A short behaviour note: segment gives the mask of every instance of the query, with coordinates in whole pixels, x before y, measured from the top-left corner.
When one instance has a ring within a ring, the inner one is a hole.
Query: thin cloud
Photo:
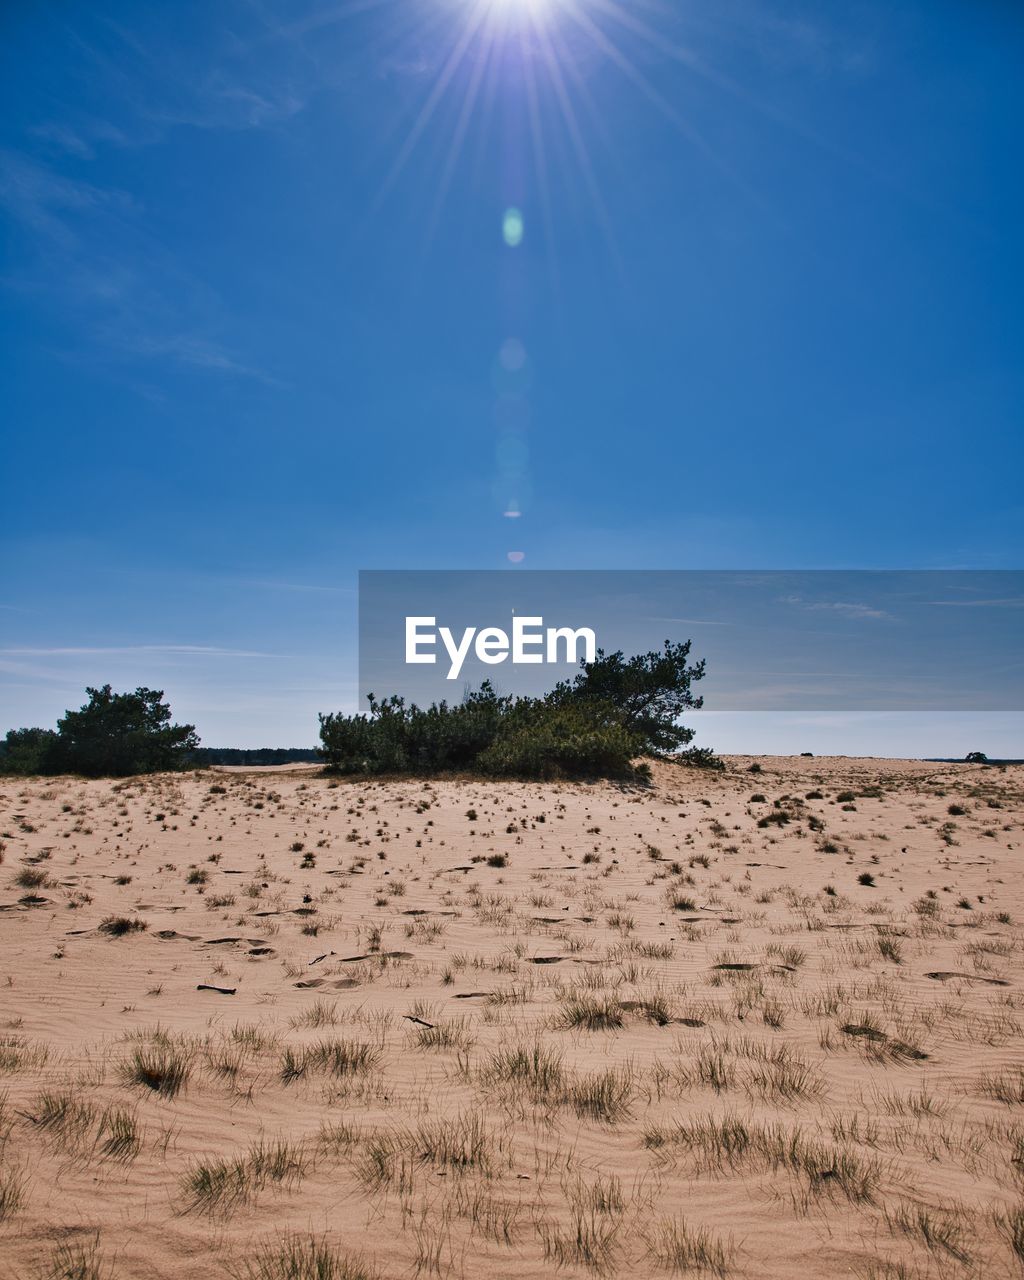
[[[737,624],[722,620],[716,620],[685,617],[646,616],[644,621],[663,622],[673,624],[704,626],[723,626],[730,627]]]
[[[356,588],[344,586],[265,580],[245,580],[245,585],[253,588],[274,591],[303,593],[356,595]]]
[[[831,612],[853,619],[872,620],[893,620],[892,614],[878,607],[859,602],[835,601],[807,601],[799,596],[790,596],[779,599],[781,603],[789,604],[808,611]]]
[[[25,229],[39,249],[34,257],[26,256],[17,273],[6,280],[7,287],[49,293],[65,316],[77,316],[92,350],[78,350],[76,357],[102,361],[107,353],[150,360],[165,360],[214,375],[251,379],[277,389],[285,384],[209,336],[208,330],[223,327],[222,304],[205,283],[194,279],[137,224],[137,205],[127,193],[68,178],[18,152],[0,149],[0,208]]]
[[[131,197],[119,190],[104,190],[84,182],[63,177],[47,167],[33,162],[19,152],[4,148],[0,152],[0,205],[13,218],[34,234],[65,248],[72,248],[78,241],[78,235],[71,225],[71,218],[113,207],[124,210],[132,206]]]
[[[282,386],[280,382],[264,372],[246,364],[214,342],[201,336],[180,333],[166,337],[140,336],[125,340],[122,344],[125,349],[144,356],[170,357],[185,365],[209,371],[256,379],[269,386]]]
[[[997,598],[966,600],[938,600],[928,601],[930,605],[940,607],[973,608],[983,607],[988,608],[1019,608],[1024,607],[1024,597],[1004,597]]]
[[[55,657],[130,656],[138,654],[156,655],[267,659],[280,657],[281,655],[259,651],[225,648],[213,646],[162,644],[164,645],[107,646],[27,647],[9,647],[0,649],[0,655],[12,657]]]

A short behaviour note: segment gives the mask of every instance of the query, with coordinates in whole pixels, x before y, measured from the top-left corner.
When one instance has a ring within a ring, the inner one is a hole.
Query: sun
[[[510,26],[517,23],[523,23],[534,26],[546,23],[552,18],[559,5],[559,0],[488,0],[492,20],[498,20]]]

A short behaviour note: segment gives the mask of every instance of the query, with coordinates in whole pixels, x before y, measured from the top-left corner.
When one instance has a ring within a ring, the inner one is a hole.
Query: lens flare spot
[[[495,452],[499,466],[508,479],[515,483],[515,477],[525,472],[528,464],[529,452],[528,445],[522,437],[516,436],[506,436],[496,441]]]
[[[516,564],[521,563],[525,558],[525,553],[521,551],[509,551],[507,554],[507,558],[511,563]]]
[[[502,225],[502,232],[504,241],[508,247],[514,248],[519,246],[522,241],[524,233],[524,222],[522,212],[517,207],[510,207],[504,213]]]
[[[499,397],[494,409],[494,422],[499,431],[519,432],[527,430],[530,423],[530,408],[529,403],[524,396],[515,394],[506,394]]]
[[[515,508],[511,508],[504,511],[503,514],[504,518],[511,519],[518,519],[522,515],[521,511]]]
[[[503,369],[508,372],[517,372],[523,368],[527,358],[524,344],[517,338],[512,337],[505,340],[501,347],[499,354],[499,360]]]

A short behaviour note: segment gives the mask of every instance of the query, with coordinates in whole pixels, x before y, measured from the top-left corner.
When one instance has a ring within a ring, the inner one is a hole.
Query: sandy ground
[[[717,1275],[764,1278],[1021,1276],[1024,1263],[1024,882],[1021,875],[1024,770],[849,759],[732,759],[724,776],[657,766],[652,786],[329,781],[314,769],[214,771],[123,782],[0,779],[0,1276],[361,1280],[368,1276],[491,1277]]]

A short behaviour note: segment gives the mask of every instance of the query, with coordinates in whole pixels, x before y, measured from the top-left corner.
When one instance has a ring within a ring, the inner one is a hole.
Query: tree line
[[[320,760],[330,772],[352,774],[469,772],[497,777],[631,777],[647,773],[646,757],[668,757],[715,768],[720,763],[709,749],[691,747],[694,731],[680,723],[680,715],[704,704],[691,687],[705,676],[705,661],[690,662],[690,642],[665,642],[664,648],[635,656],[600,651],[570,680],[563,681],[542,698],[500,695],[488,681],[457,703],[437,702],[423,709],[396,696],[379,699],[370,694],[368,713],[320,715],[320,747],[313,750],[272,748],[250,749],[202,748],[194,725],[174,723],[163,692],[141,687],[132,692],[114,693],[110,685],[86,690],[88,700],[78,711],[68,710],[53,730],[38,728],[12,729],[0,743],[0,773],[28,775],[72,773],[87,776],[123,776],[224,764],[254,765]]]

